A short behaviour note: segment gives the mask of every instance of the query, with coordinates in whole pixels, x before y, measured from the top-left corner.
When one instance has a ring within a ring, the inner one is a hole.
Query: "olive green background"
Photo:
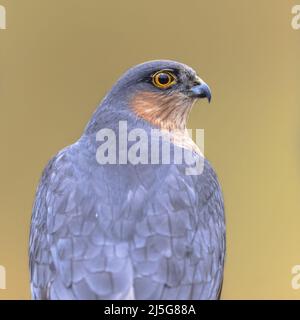
[[[192,112],[189,123],[190,128],[205,128],[205,152],[217,171],[224,191],[227,225],[227,258],[222,299],[300,298],[300,290],[293,290],[291,284],[291,268],[300,262],[300,116],[300,60],[300,31],[293,30],[291,8],[298,2],[285,0],[222,0],[174,1],[18,0],[0,0],[7,10],[7,30],[0,30],[0,178],[0,265],[5,265],[7,272],[7,290],[0,290],[0,299],[30,299],[27,250],[31,208],[38,180],[47,160],[60,149],[78,138],[97,104],[117,79],[128,67],[147,60],[164,58],[178,60],[192,66],[212,88],[213,98],[211,105],[199,101]]]

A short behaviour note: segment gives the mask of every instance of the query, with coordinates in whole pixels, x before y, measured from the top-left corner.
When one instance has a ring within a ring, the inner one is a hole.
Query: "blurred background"
[[[7,290],[0,290],[0,299],[29,299],[28,242],[32,202],[40,175],[47,161],[59,150],[77,139],[98,103],[120,75],[131,66],[150,59],[174,59],[191,65],[212,88],[213,98],[212,104],[198,103],[192,111],[189,128],[205,128],[205,152],[217,171],[224,192],[227,226],[227,256],[222,299],[300,299],[300,291],[292,288],[292,267],[300,263],[300,89],[300,32],[291,28],[292,8],[298,2],[286,0],[208,0],[165,1],[33,0],[0,0],[7,13],[7,30],[0,30],[0,143],[1,147],[0,168],[0,264],[7,269]]]

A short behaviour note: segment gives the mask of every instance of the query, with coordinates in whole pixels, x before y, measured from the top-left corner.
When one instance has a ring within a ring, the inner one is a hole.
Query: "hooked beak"
[[[189,92],[190,96],[194,98],[198,98],[202,99],[203,98],[207,98],[207,99],[210,104],[211,98],[211,91],[208,85],[199,78],[197,78],[197,80],[194,86],[190,88]]]

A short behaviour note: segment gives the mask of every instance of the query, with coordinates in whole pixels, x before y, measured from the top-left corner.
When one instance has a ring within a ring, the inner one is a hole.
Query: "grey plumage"
[[[77,142],[58,153],[49,163],[45,169],[37,191],[32,218],[30,238],[30,263],[32,295],[34,299],[217,299],[222,284],[225,249],[225,230],[223,200],[216,174],[206,159],[203,174],[196,176],[185,175],[186,164],[132,165],[99,165],[95,157],[97,146],[95,135],[99,129],[108,127],[118,131],[117,124],[119,120],[126,120],[129,128],[142,128],[149,132],[153,125],[138,117],[126,107],[128,100],[134,90],[141,90],[141,82],[134,88],[136,74],[146,74],[155,70],[179,67],[192,72],[185,66],[174,62],[163,61],[149,63],[132,69],[120,80],[106,97],[95,113],[82,136]],[[129,92],[122,91],[122,82]],[[197,159],[202,155],[193,154]],[[150,84],[145,84],[145,88],[150,88]]]

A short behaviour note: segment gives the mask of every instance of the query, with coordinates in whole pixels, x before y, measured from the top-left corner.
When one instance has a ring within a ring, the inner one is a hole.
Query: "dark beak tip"
[[[210,90],[209,91],[207,94],[207,97],[206,97],[209,103],[211,103],[212,97]]]

